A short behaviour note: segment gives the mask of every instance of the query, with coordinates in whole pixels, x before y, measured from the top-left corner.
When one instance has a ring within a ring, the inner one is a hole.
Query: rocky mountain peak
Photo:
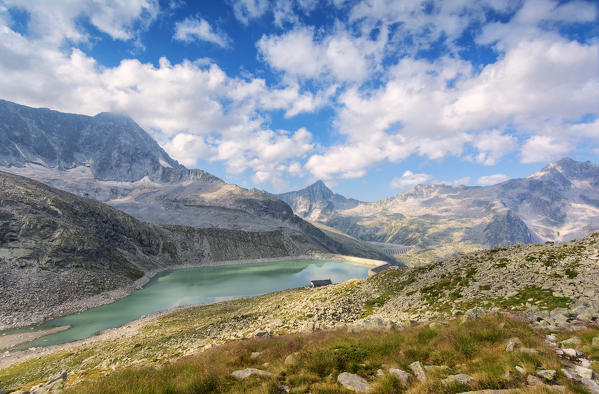
[[[317,181],[311,185],[299,191],[300,192],[305,191],[313,195],[318,196],[324,199],[328,199],[329,198],[334,194],[326,185],[322,180]]]
[[[544,168],[528,177],[531,178],[539,178],[550,175],[555,175],[559,173],[562,176],[571,180],[597,179],[599,175],[599,165],[593,163],[589,161],[580,162],[567,157],[556,162],[548,164]]]
[[[133,182],[148,177],[153,180],[159,180],[164,177],[164,169],[185,171],[183,166],[173,159],[158,145],[154,139],[129,117],[121,114],[105,112],[92,116],[69,114],[42,108],[33,108],[5,101],[0,101],[0,166],[8,168],[13,167],[23,168],[29,165],[36,165],[61,171],[81,167],[88,167],[96,180]]]

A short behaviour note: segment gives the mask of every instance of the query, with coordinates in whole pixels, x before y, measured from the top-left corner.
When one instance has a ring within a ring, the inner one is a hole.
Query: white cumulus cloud
[[[480,185],[486,186],[489,185],[494,185],[505,181],[510,179],[507,175],[501,174],[495,174],[491,175],[483,176],[477,179],[476,183]]]
[[[390,186],[392,188],[403,189],[420,184],[427,183],[433,179],[433,175],[422,173],[414,173],[408,170],[403,173],[403,176],[392,179]]]
[[[569,142],[558,139],[551,136],[545,136],[539,135],[530,137],[523,146],[521,152],[521,163],[549,162],[566,156],[573,148]]]
[[[180,41],[188,42],[192,42],[196,40],[209,42],[224,48],[229,46],[230,38],[225,33],[221,32],[217,33],[205,19],[201,18],[194,18],[188,17],[182,21],[175,23],[175,33],[173,38]]]

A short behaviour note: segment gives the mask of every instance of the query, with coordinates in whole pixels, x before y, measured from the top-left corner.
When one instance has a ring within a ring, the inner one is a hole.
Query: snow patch
[[[162,167],[169,168],[173,168],[170,164],[166,162],[162,159],[159,159],[159,162]]]

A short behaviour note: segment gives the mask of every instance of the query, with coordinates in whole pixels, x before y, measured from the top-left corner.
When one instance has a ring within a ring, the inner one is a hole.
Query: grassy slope
[[[0,371],[0,387],[30,387],[65,369],[69,372],[69,383],[92,380],[109,375],[126,382],[138,374],[127,368],[144,368],[166,366],[178,358],[193,355],[215,343],[223,343],[265,334],[290,335],[266,340],[251,339],[218,348],[214,357],[232,348],[236,352],[249,352],[256,342],[265,348],[281,346],[277,341],[296,341],[296,332],[310,333],[314,330],[337,328],[371,315],[401,324],[409,319],[421,320],[446,319],[466,308],[476,306],[496,306],[508,310],[524,310],[531,307],[546,309],[568,306],[570,299],[581,295],[575,291],[596,285],[599,232],[581,240],[559,245],[534,245],[503,248],[458,257],[425,267],[391,270],[366,279],[314,290],[296,289],[252,298],[196,307],[168,314],[145,326],[134,336],[86,346],[34,360]],[[472,349],[489,347],[489,356],[497,357],[500,342],[514,333],[499,328],[497,317],[484,322],[488,330],[498,332],[496,339],[462,345],[453,336],[466,328],[476,330],[476,326],[460,326],[451,321],[448,328],[429,329],[425,326],[388,332],[384,335],[335,333],[306,334],[297,340],[315,344],[301,347],[323,351],[331,347],[320,340],[328,335],[340,341],[365,340],[381,337],[379,345],[365,345],[367,354],[359,364],[403,366],[417,359],[425,363],[446,363],[453,368],[459,363],[454,357],[466,359],[465,373],[474,373],[474,368],[494,368],[494,361],[481,353],[471,354]],[[524,332],[515,334],[531,346],[541,346],[542,360],[529,360],[538,367],[551,368],[555,359],[544,353],[538,334],[516,322],[509,321],[507,326]],[[221,371],[215,385],[236,391],[237,383],[228,378],[229,369],[249,366],[232,357],[226,360],[205,362]],[[338,386],[312,370],[307,366],[296,374],[306,376],[307,381],[286,381],[294,386],[310,385],[312,391],[318,391],[316,385]],[[491,385],[499,375],[499,369],[479,376],[478,383]],[[272,357],[270,371],[281,373],[279,356],[295,349],[291,347]],[[393,361],[384,350],[371,351],[370,347],[382,348],[387,344],[399,343],[390,354],[394,355]],[[410,336],[431,335],[430,344],[413,340]],[[423,353],[407,353],[415,345],[429,350]],[[502,359],[503,373],[515,360]],[[148,370],[141,375],[158,373],[169,368],[180,368],[176,365],[152,372]],[[254,389],[266,390],[258,378]],[[212,350],[193,357],[212,357]],[[463,331],[476,338],[477,331]],[[181,371],[191,368],[181,363]],[[285,370],[285,376],[296,372]],[[388,384],[377,378],[377,384]],[[172,383],[164,382],[163,389]],[[597,353],[588,353],[597,359]]]
[[[479,389],[502,388],[526,388],[526,378],[515,371],[514,366],[521,366],[529,373],[533,374],[540,369],[559,369],[560,362],[555,353],[544,344],[540,335],[523,322],[497,315],[486,317],[482,320],[462,323],[455,321],[431,327],[426,325],[398,330],[388,330],[381,332],[364,331],[351,334],[344,330],[334,330],[302,335],[295,334],[265,339],[238,341],[166,364],[160,368],[134,367],[121,370],[97,382],[92,380],[72,387],[71,393],[142,393],[253,392],[257,393],[276,392],[279,385],[288,385],[293,393],[331,393],[344,391],[334,378],[341,372],[352,372],[369,378],[376,392],[451,393]],[[422,383],[411,378],[408,387],[403,387],[399,379],[388,373],[376,377],[377,369],[399,368],[409,372],[409,364],[417,360],[426,365],[445,365],[451,367],[451,372],[438,371],[430,374],[428,382]],[[242,381],[231,376],[232,371],[249,367],[268,370],[273,373],[273,377],[255,377]],[[512,337],[520,337],[524,346],[536,349],[539,353],[505,352],[505,342]],[[462,372],[473,377],[476,382],[470,387],[460,383],[446,384],[440,382],[445,376]],[[561,373],[554,382],[567,386],[574,392],[584,392],[581,388],[571,384]],[[284,363],[285,357],[293,353],[298,360],[290,366]],[[599,330],[589,331],[583,335],[589,341]],[[261,352],[257,358],[251,358],[252,352]]]

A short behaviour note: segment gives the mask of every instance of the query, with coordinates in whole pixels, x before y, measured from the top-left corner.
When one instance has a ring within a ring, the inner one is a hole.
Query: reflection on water
[[[331,279],[335,284],[353,278],[363,278],[367,276],[368,267],[335,262],[319,262],[308,260],[296,260],[273,263],[191,268],[164,272],[154,277],[145,287],[118,301],[80,313],[49,321],[35,327],[40,329],[45,328],[69,325],[73,327],[66,331],[40,338],[21,347],[45,346],[68,342],[89,337],[102,330],[117,327],[151,313],[184,305],[210,303],[251,296],[292,288],[307,286],[312,279]]]

